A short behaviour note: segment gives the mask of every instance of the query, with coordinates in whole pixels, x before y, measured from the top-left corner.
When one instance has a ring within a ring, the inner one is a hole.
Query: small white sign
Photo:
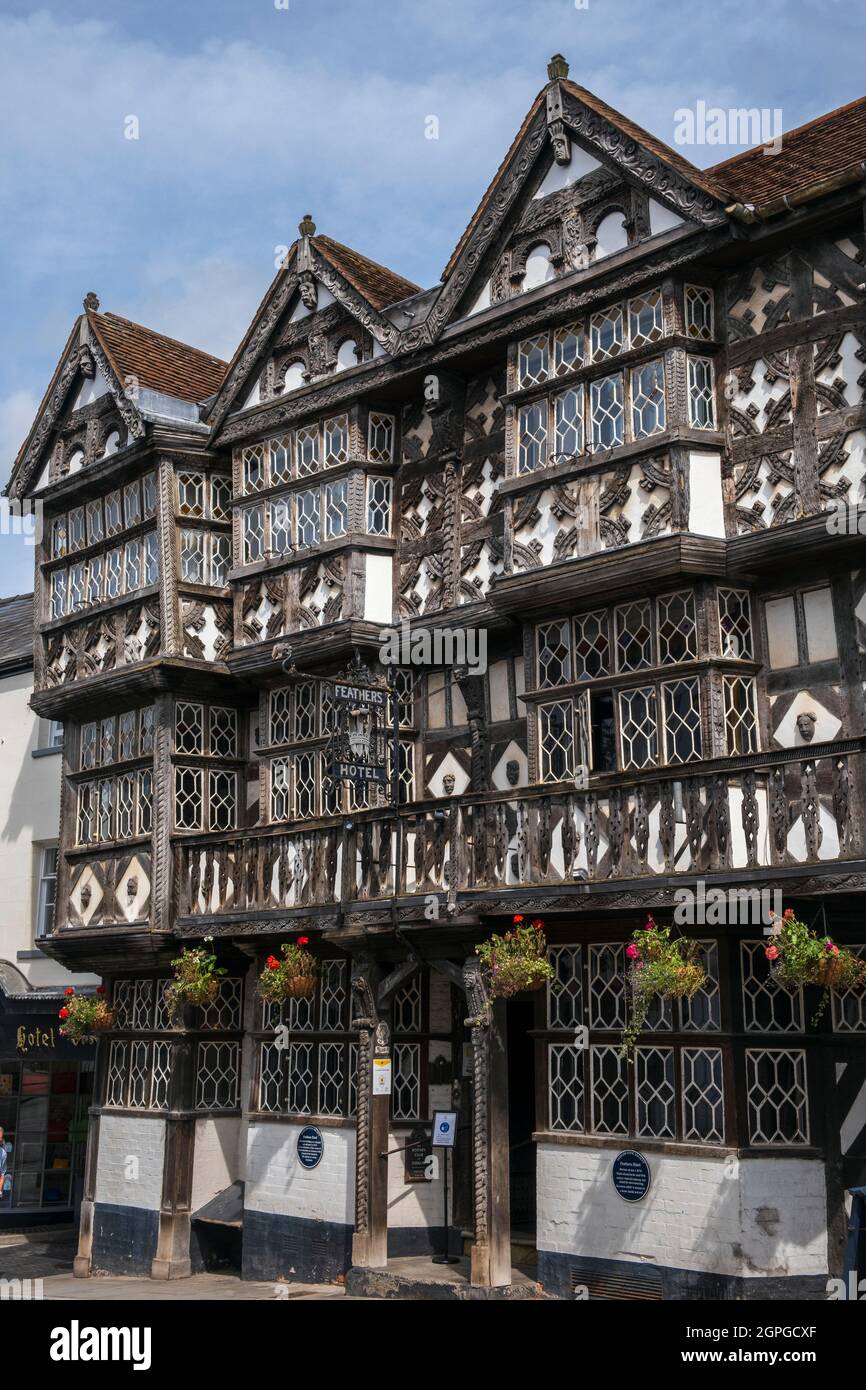
[[[373,1085],[372,1090],[374,1095],[389,1095],[391,1091],[392,1064],[390,1058],[373,1058]]]
[[[457,1118],[457,1112],[434,1111],[431,1143],[432,1147],[442,1147],[449,1148],[454,1146],[455,1141]]]

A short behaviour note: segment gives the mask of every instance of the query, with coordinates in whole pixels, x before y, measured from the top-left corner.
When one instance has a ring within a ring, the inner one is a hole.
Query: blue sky
[[[572,77],[672,144],[679,107],[780,107],[785,130],[863,94],[864,11],[851,0],[714,1],[578,0],[120,0],[69,0],[53,7],[0,0],[0,474],[4,482],[86,292],[96,290],[103,306],[223,356],[230,356],[274,273],[275,248],[292,242],[302,213],[311,211],[319,228],[426,286],[434,283],[538,89],[553,51],[566,54]],[[32,588],[32,551],[18,538],[0,534],[0,595]],[[707,146],[682,151],[698,165],[713,164],[734,150]],[[438,116],[439,140],[425,139],[425,119]],[[138,119],[139,139],[123,138],[128,116]]]

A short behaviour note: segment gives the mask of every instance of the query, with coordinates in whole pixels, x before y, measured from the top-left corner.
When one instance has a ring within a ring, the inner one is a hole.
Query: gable
[[[306,216],[300,224],[301,237],[294,243],[251,324],[227,372],[226,382],[206,414],[215,437],[229,416],[271,402],[314,382],[395,351],[402,335],[392,311],[394,305],[419,292],[412,283],[329,237],[316,235],[315,224]]]
[[[558,55],[549,66],[550,84],[538,95],[509,151],[444,270],[441,295],[428,320],[428,334],[435,339],[449,320],[467,315],[672,230],[691,226],[695,229],[725,224],[726,193],[713,180],[668,146],[568,79],[568,66]]]

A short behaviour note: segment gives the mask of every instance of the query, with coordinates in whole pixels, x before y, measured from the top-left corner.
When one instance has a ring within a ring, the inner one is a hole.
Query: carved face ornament
[[[507,781],[510,786],[517,786],[520,774],[520,765],[517,759],[511,759],[506,762],[505,772]]]
[[[804,742],[809,743],[813,739],[817,722],[817,715],[811,711],[800,713],[797,717],[796,722],[796,726],[799,733]]]

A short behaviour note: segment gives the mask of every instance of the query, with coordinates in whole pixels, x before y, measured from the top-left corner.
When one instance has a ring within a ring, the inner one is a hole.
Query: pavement
[[[78,1239],[71,1228],[35,1228],[28,1231],[0,1234],[0,1280],[41,1280],[41,1286],[22,1285],[21,1294],[50,1301],[217,1301],[346,1300],[345,1288],[337,1285],[243,1281],[234,1274],[205,1273],[178,1280],[160,1281],[139,1277],[95,1275],[87,1279],[74,1278],[71,1269]],[[5,1284],[0,1291],[0,1299],[17,1296],[15,1288],[7,1294]]]

